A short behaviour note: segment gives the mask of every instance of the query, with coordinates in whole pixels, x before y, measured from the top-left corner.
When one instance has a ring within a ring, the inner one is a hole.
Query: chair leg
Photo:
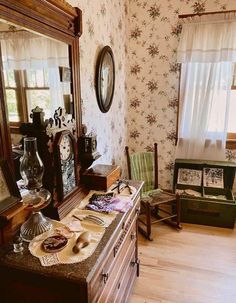
[[[182,229],[182,227],[180,223],[180,215],[181,217],[180,210],[180,206],[181,208],[180,201],[180,197],[181,196],[177,195],[176,202],[176,211],[177,215],[176,220],[177,228]]]
[[[151,234],[151,208],[149,203],[146,203],[146,215],[147,227],[147,231],[148,239],[151,240],[151,236],[150,238]]]
[[[146,230],[144,230],[139,224],[138,228],[139,232],[145,237],[149,240],[152,241],[153,241],[152,237],[151,236],[151,209],[149,203],[145,203],[145,208],[146,224]]]

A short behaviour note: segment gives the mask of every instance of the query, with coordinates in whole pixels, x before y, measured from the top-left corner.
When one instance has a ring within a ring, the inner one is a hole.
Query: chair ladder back
[[[127,161],[128,175],[128,176],[131,181],[131,165],[130,160],[129,149],[127,145],[125,148],[125,149]]]
[[[157,143],[154,143],[154,171],[155,169],[154,174],[154,183],[155,189],[158,188],[158,148]]]

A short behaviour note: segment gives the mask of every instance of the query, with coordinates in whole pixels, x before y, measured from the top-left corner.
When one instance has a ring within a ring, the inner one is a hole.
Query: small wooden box
[[[108,190],[108,188],[120,178],[120,167],[116,165],[110,165],[98,164],[88,169],[83,173],[82,177],[82,181],[87,187],[91,189],[102,190]]]

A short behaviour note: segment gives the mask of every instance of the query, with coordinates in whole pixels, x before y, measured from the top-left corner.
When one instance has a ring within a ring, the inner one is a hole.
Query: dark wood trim
[[[129,148],[127,145],[125,148],[125,150],[127,161],[128,176],[129,179],[132,179],[131,172],[131,165],[130,161]]]
[[[236,10],[230,10],[226,11],[219,11],[205,12],[201,13],[189,14],[184,14],[177,16],[181,19],[184,19],[185,18],[198,16],[209,15],[217,14],[230,13],[236,13]]]
[[[8,120],[7,107],[6,102],[3,101],[6,100],[4,85],[3,81],[0,81],[0,157],[4,157],[10,164],[11,168],[13,168],[13,163],[11,155],[11,139],[9,130],[8,125]],[[2,63],[2,60],[0,60],[0,79],[4,79]],[[0,50],[0,59],[2,56],[1,51],[1,47]]]
[[[75,192],[78,188],[77,169],[76,170],[77,164],[77,153],[76,142],[74,137],[72,133],[68,130],[63,130],[61,131],[56,133],[56,135],[53,143],[55,168],[56,172],[56,176],[57,180],[56,184],[57,188],[57,200],[59,203],[63,202],[67,202],[65,201],[70,198],[71,194]],[[63,187],[63,179],[61,167],[61,160],[60,144],[64,136],[68,136],[70,138],[71,142],[72,151],[73,157],[73,161],[74,169],[73,167],[74,172],[75,186],[70,192],[65,195],[64,196]]]
[[[81,98],[80,93],[81,89],[80,84],[80,73],[79,44],[79,40],[77,36],[73,41],[69,49],[70,67],[71,65],[72,75],[72,81],[73,85],[71,89],[73,95],[74,109],[74,114],[76,118],[76,124],[78,135],[82,134],[82,121],[81,102]]]
[[[0,215],[9,209],[15,206],[20,202],[21,198],[21,196],[18,188],[15,181],[11,170],[9,164],[8,164],[6,159],[0,158],[0,169],[3,176],[3,181],[5,178],[5,185],[8,190],[9,194],[8,198],[2,199],[4,197],[0,197],[1,198],[0,207]]]
[[[236,140],[228,140],[227,138],[226,143],[226,149],[236,149]]]
[[[236,133],[229,133],[227,134],[226,147],[228,149],[236,149]]]
[[[0,0],[0,19],[10,22],[22,27],[62,42],[67,44],[69,49],[69,54],[72,77],[71,92],[73,97],[74,107],[74,115],[76,123],[76,142],[82,131],[81,122],[80,87],[79,58],[79,38],[82,33],[82,11],[78,8],[74,8],[63,0],[20,0],[16,1]],[[13,162],[11,158],[12,151],[8,119],[7,114],[6,101],[3,82],[0,79],[0,155],[10,161],[13,168]],[[80,183],[79,177],[80,165],[78,164],[76,168],[77,174],[78,188],[65,203],[61,203],[58,207],[58,213],[61,218],[73,208],[84,196],[86,191]],[[53,178],[53,171],[45,175],[45,188],[52,188]],[[45,142],[46,138],[42,133],[43,127],[36,129],[35,136],[42,140],[41,145]],[[45,159],[46,167],[51,161],[50,155],[46,154],[49,150],[45,150],[41,147]],[[3,79],[1,64],[1,73],[0,78]],[[33,133],[33,127],[28,131]]]
[[[81,26],[81,21],[80,19],[81,15],[80,10],[72,7],[66,2],[62,0],[21,0],[15,1],[1,0],[0,3],[1,15],[7,18],[8,20],[30,29],[36,30],[38,32],[50,35],[50,31],[53,35],[52,37],[60,40],[60,37],[64,37],[64,39],[69,35],[73,37],[80,35],[82,31]],[[14,14],[10,13],[14,10]]]
[[[82,32],[82,18],[81,9],[71,7],[65,0],[20,0],[16,1],[0,0],[0,18],[14,23],[18,25],[56,39],[69,45],[70,49],[70,56],[72,69],[73,89],[72,91],[75,108],[74,113],[77,126],[77,133],[79,137],[81,130],[80,96],[79,73],[79,53],[78,49],[79,45],[78,39]],[[1,102],[0,125],[0,142],[4,142],[4,144],[0,144],[0,156],[3,156],[11,162],[11,145],[10,134],[8,129],[6,101]],[[5,100],[5,94],[1,82],[0,87],[0,96],[1,100]],[[3,80],[3,75],[0,76]]]
[[[157,143],[154,143],[154,171],[155,169],[154,174],[154,187],[157,188],[158,188],[158,147]]]

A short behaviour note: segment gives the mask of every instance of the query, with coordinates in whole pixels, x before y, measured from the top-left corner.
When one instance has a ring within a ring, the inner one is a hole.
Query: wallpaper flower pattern
[[[95,163],[115,163],[122,166],[125,175],[126,160],[124,154],[124,148],[127,143],[130,147],[131,151],[152,150],[153,142],[157,142],[159,147],[159,180],[163,188],[171,188],[174,162],[176,134],[178,100],[179,66],[176,62],[176,51],[181,30],[181,24],[178,18],[178,14],[185,14],[236,9],[236,0],[164,0],[69,0],[70,5],[79,7],[83,13],[83,34],[80,40],[81,92],[83,104],[82,122],[87,125],[89,131],[97,132],[98,139],[98,150],[103,156]],[[95,90],[95,73],[96,59],[99,52],[104,45],[110,45],[113,49],[116,67],[115,91],[113,103],[109,112],[105,114],[100,112],[97,104]],[[236,161],[236,151],[227,151],[227,159]]]
[[[178,101],[179,70],[179,66],[176,62],[176,53],[179,35],[181,31],[181,24],[178,14],[186,14],[236,9],[236,1],[214,0],[195,1],[185,0],[169,0],[163,1],[151,0],[147,1],[143,0],[128,0],[127,5],[129,9],[128,17],[127,48],[127,94],[129,111],[128,112],[128,143],[132,151],[145,150],[151,150],[154,141],[158,143],[159,153],[159,181],[162,187],[167,188],[172,188],[173,169],[174,165]],[[227,158],[231,160],[236,160],[236,154],[232,151],[227,151]]]
[[[96,132],[98,144],[97,149],[103,156],[94,163],[114,163],[119,165],[123,168],[126,168],[126,160],[124,157],[124,151],[127,139],[127,107],[125,83],[126,83],[125,76],[126,57],[125,53],[126,25],[125,0],[86,0],[74,1],[70,0],[69,3],[73,6],[77,6],[82,10],[83,22],[83,33],[80,39],[80,63],[81,85],[82,109],[82,123],[87,125],[88,132]],[[110,110],[105,114],[100,111],[97,103],[95,87],[95,77],[96,61],[99,53],[105,45],[109,45],[113,50],[115,62],[115,88],[113,100]]]

